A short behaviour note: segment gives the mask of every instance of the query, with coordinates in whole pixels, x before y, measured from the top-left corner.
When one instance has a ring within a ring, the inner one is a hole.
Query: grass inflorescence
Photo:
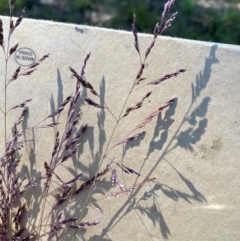
[[[20,79],[20,77],[32,75],[39,65],[50,57],[47,53],[28,68],[18,67],[8,80],[8,69],[10,56],[18,50],[19,43],[11,47],[11,39],[15,29],[19,27],[23,19],[25,8],[21,11],[18,18],[14,21],[13,14],[15,0],[10,0],[9,4],[10,8],[10,19],[7,39],[4,38],[2,19],[0,22],[0,44],[5,59],[4,98],[3,108],[0,110],[4,116],[4,136],[5,142],[4,151],[0,157],[0,240],[4,241],[17,240],[21,241],[36,240],[60,240],[61,232],[71,229],[76,230],[72,237],[75,241],[79,229],[97,225],[98,220],[83,221],[86,207],[92,205],[89,201],[95,190],[101,190],[105,196],[111,196],[115,197],[124,193],[131,192],[147,183],[152,182],[155,178],[146,178],[130,187],[126,186],[117,173],[120,171],[127,174],[139,177],[142,174],[113,158],[109,155],[115,147],[126,144],[138,138],[145,132],[144,127],[156,116],[174,102],[175,98],[171,98],[144,118],[122,138],[113,144],[113,138],[117,128],[122,120],[129,117],[133,111],[140,109],[153,91],[146,92],[141,99],[131,106],[127,107],[130,97],[134,91],[147,85],[158,85],[162,82],[183,73],[186,69],[181,69],[152,81],[145,83],[144,73],[146,62],[153,49],[158,36],[168,29],[178,13],[173,13],[168,19],[167,16],[175,0],[167,1],[159,23],[154,28],[152,40],[142,57],[139,42],[137,28],[137,20],[134,14],[132,29],[134,40],[134,45],[140,60],[140,65],[135,78],[132,82],[118,116],[116,116],[92,85],[86,80],[85,70],[90,58],[90,53],[86,55],[80,73],[70,67],[70,72],[76,81],[75,88],[72,94],[68,95],[58,108],[36,124],[23,130],[20,126],[28,110],[27,106],[31,99],[25,100],[11,108],[7,110],[7,92],[12,83]],[[57,168],[74,156],[78,150],[83,136],[88,130],[88,124],[79,124],[82,113],[77,111],[77,105],[81,97],[81,92],[84,88],[88,89],[92,95],[99,99],[99,103],[88,97],[83,99],[87,104],[93,107],[107,110],[113,118],[115,124],[101,159],[94,175],[82,181],[83,173],[76,173],[72,179],[66,181],[56,172]],[[43,163],[45,171],[40,178],[33,178],[28,180],[26,176],[20,177],[18,169],[22,161],[21,151],[26,142],[23,137],[27,132],[37,129],[44,129],[47,128],[56,128],[54,146],[49,160]],[[24,198],[24,194],[27,190],[36,188],[37,185],[42,185],[42,198],[39,204],[38,223],[33,226],[27,227],[23,223],[25,215],[29,211]],[[84,190],[88,191],[79,217],[63,214],[60,209],[62,205],[79,196]],[[21,113],[12,128],[11,137],[7,138],[10,133],[7,129],[8,113],[21,108]],[[112,192],[98,185],[106,174],[110,176],[112,185],[119,187],[118,191]],[[65,124],[62,131],[57,130],[58,122],[54,120],[64,113]],[[51,209],[46,215],[46,207],[53,195],[55,202],[51,205]],[[51,186],[56,180],[58,185]]]

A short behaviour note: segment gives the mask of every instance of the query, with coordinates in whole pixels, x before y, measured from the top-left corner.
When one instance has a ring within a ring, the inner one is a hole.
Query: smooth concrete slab
[[[136,104],[149,91],[154,91],[142,108],[134,111],[120,123],[112,139],[112,144],[119,141],[147,116],[174,96],[178,97],[175,103],[164,111],[145,126],[145,134],[138,139],[124,146],[119,146],[108,156],[142,174],[139,178],[118,172],[119,178],[125,181],[129,187],[148,178],[156,177],[155,181],[131,192],[108,198],[96,190],[90,202],[103,211],[103,215],[90,206],[84,220],[89,221],[100,221],[97,226],[79,230],[78,235],[79,240],[112,240],[116,241],[127,240],[216,241],[240,241],[240,193],[239,189],[240,177],[240,94],[240,47],[207,42],[192,41],[167,37],[159,37],[146,63],[142,85],[183,68],[188,70],[184,73],[155,86],[146,86],[133,92],[126,107]],[[19,42],[18,59],[22,65],[35,60],[26,59],[21,51],[29,51],[29,56],[38,59],[50,52],[50,57],[42,63],[31,76],[23,77],[9,85],[7,95],[9,108],[27,99],[33,98],[29,105],[29,113],[24,123],[24,127],[34,125],[48,115],[70,94],[74,92],[75,80],[69,70],[69,66],[80,72],[86,54],[92,52],[86,68],[86,78],[100,94],[114,114],[118,116],[140,66],[139,58],[134,46],[134,39],[132,33],[70,24],[24,19],[12,37],[12,45]],[[114,120],[107,110],[95,108],[80,100],[79,106],[82,111],[81,124],[88,124],[89,128],[75,157],[58,170],[64,180],[69,180],[77,173],[84,173],[83,181],[95,174],[99,161],[99,157],[103,154],[114,127]],[[25,174],[29,177],[38,177],[44,173],[43,163],[50,160],[54,142],[54,129],[44,129],[28,133],[25,138],[35,140],[28,143],[24,149],[24,165],[20,169],[21,175]],[[32,189],[33,193],[29,192],[27,197],[30,219],[27,225],[36,225],[39,215],[40,189]],[[63,210],[65,217],[80,215],[87,194],[77,196],[77,201],[71,200]],[[143,56],[152,39],[151,35],[139,34],[140,50]],[[13,55],[9,63],[8,76],[10,77],[19,64]],[[103,179],[102,187],[110,188],[112,184],[108,173]],[[20,112],[8,116],[8,131]],[[3,118],[1,114],[0,144],[4,147]],[[89,91],[82,90],[82,98],[88,97],[98,101]],[[1,90],[3,90],[4,69],[0,68]],[[2,16],[4,31],[9,25],[8,18]],[[58,127],[61,132],[64,124],[64,112],[59,121],[63,124]],[[0,103],[3,109],[3,91],[1,92]],[[113,187],[110,192],[119,192],[119,187]],[[1,66],[4,66],[4,58],[1,52]],[[108,164],[107,159],[103,164],[103,168]]]

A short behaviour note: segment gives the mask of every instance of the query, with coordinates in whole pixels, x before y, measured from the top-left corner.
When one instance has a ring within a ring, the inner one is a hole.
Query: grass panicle
[[[171,98],[166,103],[150,113],[146,118],[139,122],[135,128],[130,128],[127,134],[126,129],[122,131],[124,137],[113,143],[119,124],[134,111],[142,107],[153,91],[146,91],[141,99],[132,104],[129,100],[133,92],[147,85],[157,85],[166,80],[185,72],[186,70],[182,69],[145,84],[144,73],[147,59],[153,49],[158,36],[162,34],[172,23],[178,13],[173,13],[168,19],[167,17],[175,0],[169,0],[165,5],[160,22],[156,24],[153,33],[153,38],[146,50],[141,51],[137,29],[137,19],[134,14],[132,28],[134,47],[139,56],[140,62],[136,75],[129,88],[117,117],[109,107],[106,102],[95,89],[92,84],[87,81],[85,75],[85,70],[90,59],[91,53],[87,54],[79,72],[71,67],[69,74],[75,78],[75,86],[73,92],[66,97],[54,111],[41,120],[37,120],[36,124],[25,128],[21,126],[28,111],[28,105],[32,99],[26,99],[7,110],[7,91],[12,82],[33,74],[39,65],[48,60],[49,54],[45,55],[27,68],[18,67],[13,73],[9,73],[9,58],[19,49],[19,42],[11,47],[11,39],[15,29],[21,25],[25,12],[25,8],[21,11],[17,19],[12,19],[16,0],[9,0],[10,16],[8,34],[8,39],[4,38],[3,23],[0,19],[0,44],[2,48],[5,61],[4,94],[4,108],[0,110],[4,117],[4,134],[5,142],[4,150],[0,157],[0,241],[61,240],[61,235],[69,229],[75,230],[72,240],[76,240],[78,231],[84,228],[90,228],[98,224],[97,220],[84,221],[86,208],[91,207],[102,215],[104,210],[92,204],[91,198],[98,189],[104,193],[103,197],[116,197],[124,193],[130,193],[146,184],[155,180],[155,178],[145,178],[129,187],[125,183],[123,175],[127,174],[135,180],[141,178],[141,173],[112,158],[112,150],[118,146],[126,144],[140,137],[147,130],[140,130],[156,116],[174,102],[175,98]],[[114,128],[108,140],[104,151],[97,161],[98,165],[93,175],[86,176],[83,170],[75,173],[68,180],[60,174],[59,168],[76,156],[82,143],[83,136],[87,133],[89,128],[86,123],[80,123],[82,114],[79,110],[79,102],[82,98],[81,92],[84,88],[90,91],[96,101],[88,97],[82,99],[89,105],[109,112],[114,123]],[[23,160],[21,152],[27,142],[36,141],[24,139],[27,132],[47,128],[54,128],[54,140],[52,151],[48,160],[44,160],[43,165],[45,171],[38,177],[30,179],[26,176],[21,177],[19,170]],[[26,219],[30,211],[25,198],[25,192],[41,186],[42,190],[39,205],[38,221],[33,225],[26,225]],[[69,215],[61,209],[65,205],[69,205],[77,199],[81,201],[80,215],[76,216]],[[19,116],[12,125],[12,131],[7,130],[8,115],[14,111],[21,111]],[[118,186],[118,190],[105,188],[101,185],[103,178],[108,179],[114,186]],[[60,115],[62,128],[58,129]],[[46,211],[49,204],[51,208],[49,212]]]

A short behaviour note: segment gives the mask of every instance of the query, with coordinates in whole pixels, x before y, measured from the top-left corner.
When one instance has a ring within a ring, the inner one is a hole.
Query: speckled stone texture
[[[129,240],[210,241],[240,241],[240,193],[239,189],[240,172],[240,47],[207,42],[192,41],[167,37],[159,37],[147,61],[143,75],[145,79],[131,95],[127,107],[136,104],[149,90],[154,92],[144,103],[143,107],[131,113],[119,125],[112,139],[112,145],[123,138],[142,120],[172,97],[178,97],[173,105],[165,110],[144,127],[145,133],[138,139],[124,146],[119,146],[110,153],[109,157],[141,173],[140,178],[118,172],[119,177],[129,187],[148,178],[156,177],[155,182],[147,184],[140,189],[114,197],[106,198],[100,189],[95,191],[90,201],[96,207],[104,211],[104,215],[89,206],[84,221],[100,221],[97,226],[79,230],[78,235],[79,240],[106,240],[122,241]],[[39,59],[45,54],[50,53],[50,57],[39,66],[36,72],[28,77],[23,77],[9,85],[7,95],[9,108],[27,99],[33,98],[29,105],[29,112],[22,126],[32,126],[49,114],[70,94],[74,91],[75,80],[69,70],[69,66],[80,72],[86,53],[92,52],[86,68],[86,78],[100,94],[114,114],[118,116],[140,66],[139,58],[134,46],[134,39],[132,33],[93,27],[24,19],[13,35],[12,45],[19,43],[19,49],[29,51],[27,57]],[[69,180],[77,173],[84,173],[83,181],[96,173],[99,157],[103,154],[115,124],[114,120],[107,110],[92,107],[80,100],[79,107],[82,112],[81,124],[88,124],[89,128],[82,141],[76,156],[57,170],[64,180]],[[24,137],[35,141],[27,142],[23,155],[24,165],[19,166],[20,174],[29,177],[38,177],[44,173],[43,163],[50,160],[54,142],[54,129],[45,129],[28,132]],[[40,189],[31,189],[26,198],[30,219],[26,226],[35,225],[39,216]],[[72,199],[64,208],[64,215],[78,216],[86,198],[86,194],[77,196],[76,202]],[[185,73],[155,86],[140,87],[167,74],[172,73],[183,68],[188,69]],[[151,35],[139,34],[140,50],[143,56],[152,39]],[[112,188],[110,176],[106,174],[100,187],[111,188],[111,192],[119,192],[119,187]],[[13,54],[9,64],[8,76],[10,77],[19,64]],[[0,88],[4,89],[4,58],[1,51]],[[1,115],[0,128],[0,143],[3,151],[4,141],[3,115]],[[17,111],[8,117],[8,137],[12,123],[20,115]],[[82,90],[82,98],[88,97],[99,102],[89,91]],[[21,65],[35,60],[27,59],[19,51]],[[2,17],[4,30],[9,26],[8,18]],[[65,111],[61,116],[59,130],[63,129]],[[4,95],[2,90],[0,97],[0,107],[3,108]],[[103,164],[103,169],[108,162],[108,158]]]

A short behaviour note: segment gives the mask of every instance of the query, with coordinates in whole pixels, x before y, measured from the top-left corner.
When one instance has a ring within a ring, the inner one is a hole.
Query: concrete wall
[[[240,67],[240,48],[236,46],[186,40],[167,37],[159,37],[146,63],[146,68],[142,76],[146,78],[140,86],[183,68],[188,70],[184,73],[155,86],[146,86],[133,92],[126,107],[134,105],[149,91],[153,91],[152,95],[145,102],[142,108],[134,111],[120,123],[112,139],[112,144],[123,138],[142,120],[172,97],[178,97],[173,105],[154,118],[143,130],[147,131],[138,139],[124,146],[120,146],[109,153],[109,157],[139,172],[141,176],[137,178],[133,175],[124,174],[117,168],[119,177],[129,187],[141,182],[146,178],[156,178],[154,182],[148,183],[140,189],[114,197],[106,197],[97,190],[89,201],[96,207],[104,211],[103,215],[90,206],[84,220],[90,221],[97,220],[99,225],[78,231],[78,235],[85,240],[129,240],[214,241],[240,241],[239,223],[240,219],[239,167],[240,148]],[[33,98],[29,105],[29,114],[24,122],[24,127],[33,125],[53,111],[74,89],[75,81],[69,70],[69,66],[80,72],[86,53],[92,52],[86,68],[86,78],[100,94],[114,114],[118,116],[140,66],[139,58],[134,46],[134,39],[131,33],[91,27],[25,19],[17,29],[12,38],[12,45],[19,42],[19,48],[28,48],[37,59],[48,53],[50,57],[42,63],[31,76],[23,77],[8,86],[8,108],[26,99]],[[82,111],[81,124],[88,124],[89,128],[75,157],[58,170],[64,180],[70,179],[77,173],[84,172],[83,181],[95,174],[99,161],[99,157],[103,154],[115,124],[114,120],[107,110],[92,107],[80,100],[79,107]],[[19,167],[21,175],[25,174],[29,177],[37,177],[44,173],[43,163],[50,160],[54,142],[54,129],[44,129],[27,132],[25,139],[35,139],[24,147],[24,165]],[[33,193],[29,192],[27,198],[30,220],[26,225],[34,225],[39,214],[40,189],[32,189]],[[78,196],[77,201],[72,200],[63,210],[65,216],[71,215],[76,216],[80,215],[87,193]],[[141,34],[139,38],[142,57],[152,40],[152,36]],[[99,185],[115,192],[120,191],[118,187],[111,188],[110,174],[107,174]],[[9,63],[9,77],[19,65],[13,55]],[[0,143],[3,148],[4,138],[3,119],[0,121]],[[8,130],[20,113],[9,115]],[[89,91],[82,90],[82,98],[87,96],[99,102]],[[3,91],[4,67],[0,68],[1,85]],[[8,18],[2,17],[5,30],[8,25]],[[3,94],[0,94],[0,104],[3,109]],[[1,66],[4,66],[4,56],[0,55]],[[108,164],[108,158],[103,163],[102,169]],[[59,122],[64,123],[64,112]],[[63,124],[57,128],[63,129]]]

